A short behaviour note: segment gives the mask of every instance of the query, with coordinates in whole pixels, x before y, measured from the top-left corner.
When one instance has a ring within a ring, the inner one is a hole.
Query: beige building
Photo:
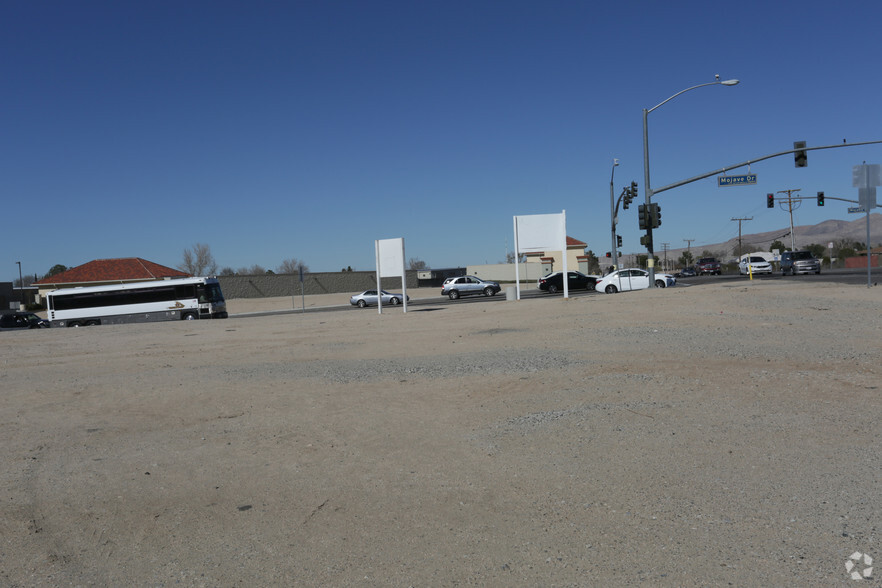
[[[587,274],[587,261],[588,257],[585,254],[586,243],[571,237],[567,235],[566,240],[567,269],[572,271],[577,270]],[[563,259],[561,251],[543,251],[541,252],[531,252],[525,254],[527,263],[543,263],[542,275],[555,271],[563,271]]]

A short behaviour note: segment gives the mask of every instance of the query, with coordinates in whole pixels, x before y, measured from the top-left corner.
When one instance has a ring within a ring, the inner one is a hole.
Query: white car
[[[649,274],[646,270],[632,268],[615,271],[598,280],[594,289],[607,293],[613,293],[650,288]],[[676,279],[673,275],[661,273],[655,273],[655,287],[662,288],[676,285]]]
[[[748,273],[757,274],[772,274],[772,265],[761,256],[749,256],[742,259],[739,264],[739,273],[742,275],[747,275]]]

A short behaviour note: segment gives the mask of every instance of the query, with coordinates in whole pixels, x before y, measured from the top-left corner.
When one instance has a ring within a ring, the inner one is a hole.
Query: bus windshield
[[[219,284],[210,282],[197,287],[199,302],[202,303],[208,302],[213,303],[217,303],[224,302],[223,295]]]

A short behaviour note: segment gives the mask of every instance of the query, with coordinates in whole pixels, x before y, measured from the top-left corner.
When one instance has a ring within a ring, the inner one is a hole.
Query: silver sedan
[[[368,290],[358,294],[351,296],[350,301],[351,305],[363,308],[370,305],[378,305],[378,299],[377,290]],[[405,298],[402,294],[396,293],[390,293],[385,291],[381,291],[382,299],[382,304],[387,305],[399,305]],[[407,301],[409,301],[409,297],[406,297]]]

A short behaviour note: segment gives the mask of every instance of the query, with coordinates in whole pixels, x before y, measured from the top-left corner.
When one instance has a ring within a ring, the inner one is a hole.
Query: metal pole
[[[870,210],[869,205],[866,210],[866,232],[867,264],[867,285],[869,289],[871,286],[871,258],[870,235]]]
[[[713,85],[733,86],[738,84],[739,80],[735,79],[725,80],[720,80],[718,75],[716,81],[696,85],[680,91],[650,109],[643,109],[643,133],[644,165],[644,181],[645,203],[646,208],[648,211],[653,193],[650,186],[649,175],[648,120],[648,114],[671,100],[684,93],[698,88]],[[655,287],[654,254],[654,249],[651,225],[648,225],[646,231],[647,240],[648,260],[647,262],[649,273],[650,282],[649,287]]]
[[[617,244],[617,238],[616,227],[617,221],[615,211],[614,182],[614,175],[615,169],[619,164],[619,160],[614,158],[611,175],[610,188],[611,222],[611,236],[612,248],[611,252],[614,270],[618,269]]]
[[[21,262],[17,261],[16,263],[18,264],[20,277],[19,288],[19,298],[20,310],[23,303],[24,305],[23,286],[23,279],[22,275]]]
[[[648,127],[648,115],[651,110],[643,109],[643,140],[644,162],[644,184],[645,206],[648,212],[651,203],[652,191],[650,185],[649,158]],[[654,256],[654,249],[652,239],[652,230],[651,225],[647,225],[646,229],[648,257],[647,263],[649,275],[649,287],[654,289],[655,285]],[[655,107],[661,106],[662,103]]]

